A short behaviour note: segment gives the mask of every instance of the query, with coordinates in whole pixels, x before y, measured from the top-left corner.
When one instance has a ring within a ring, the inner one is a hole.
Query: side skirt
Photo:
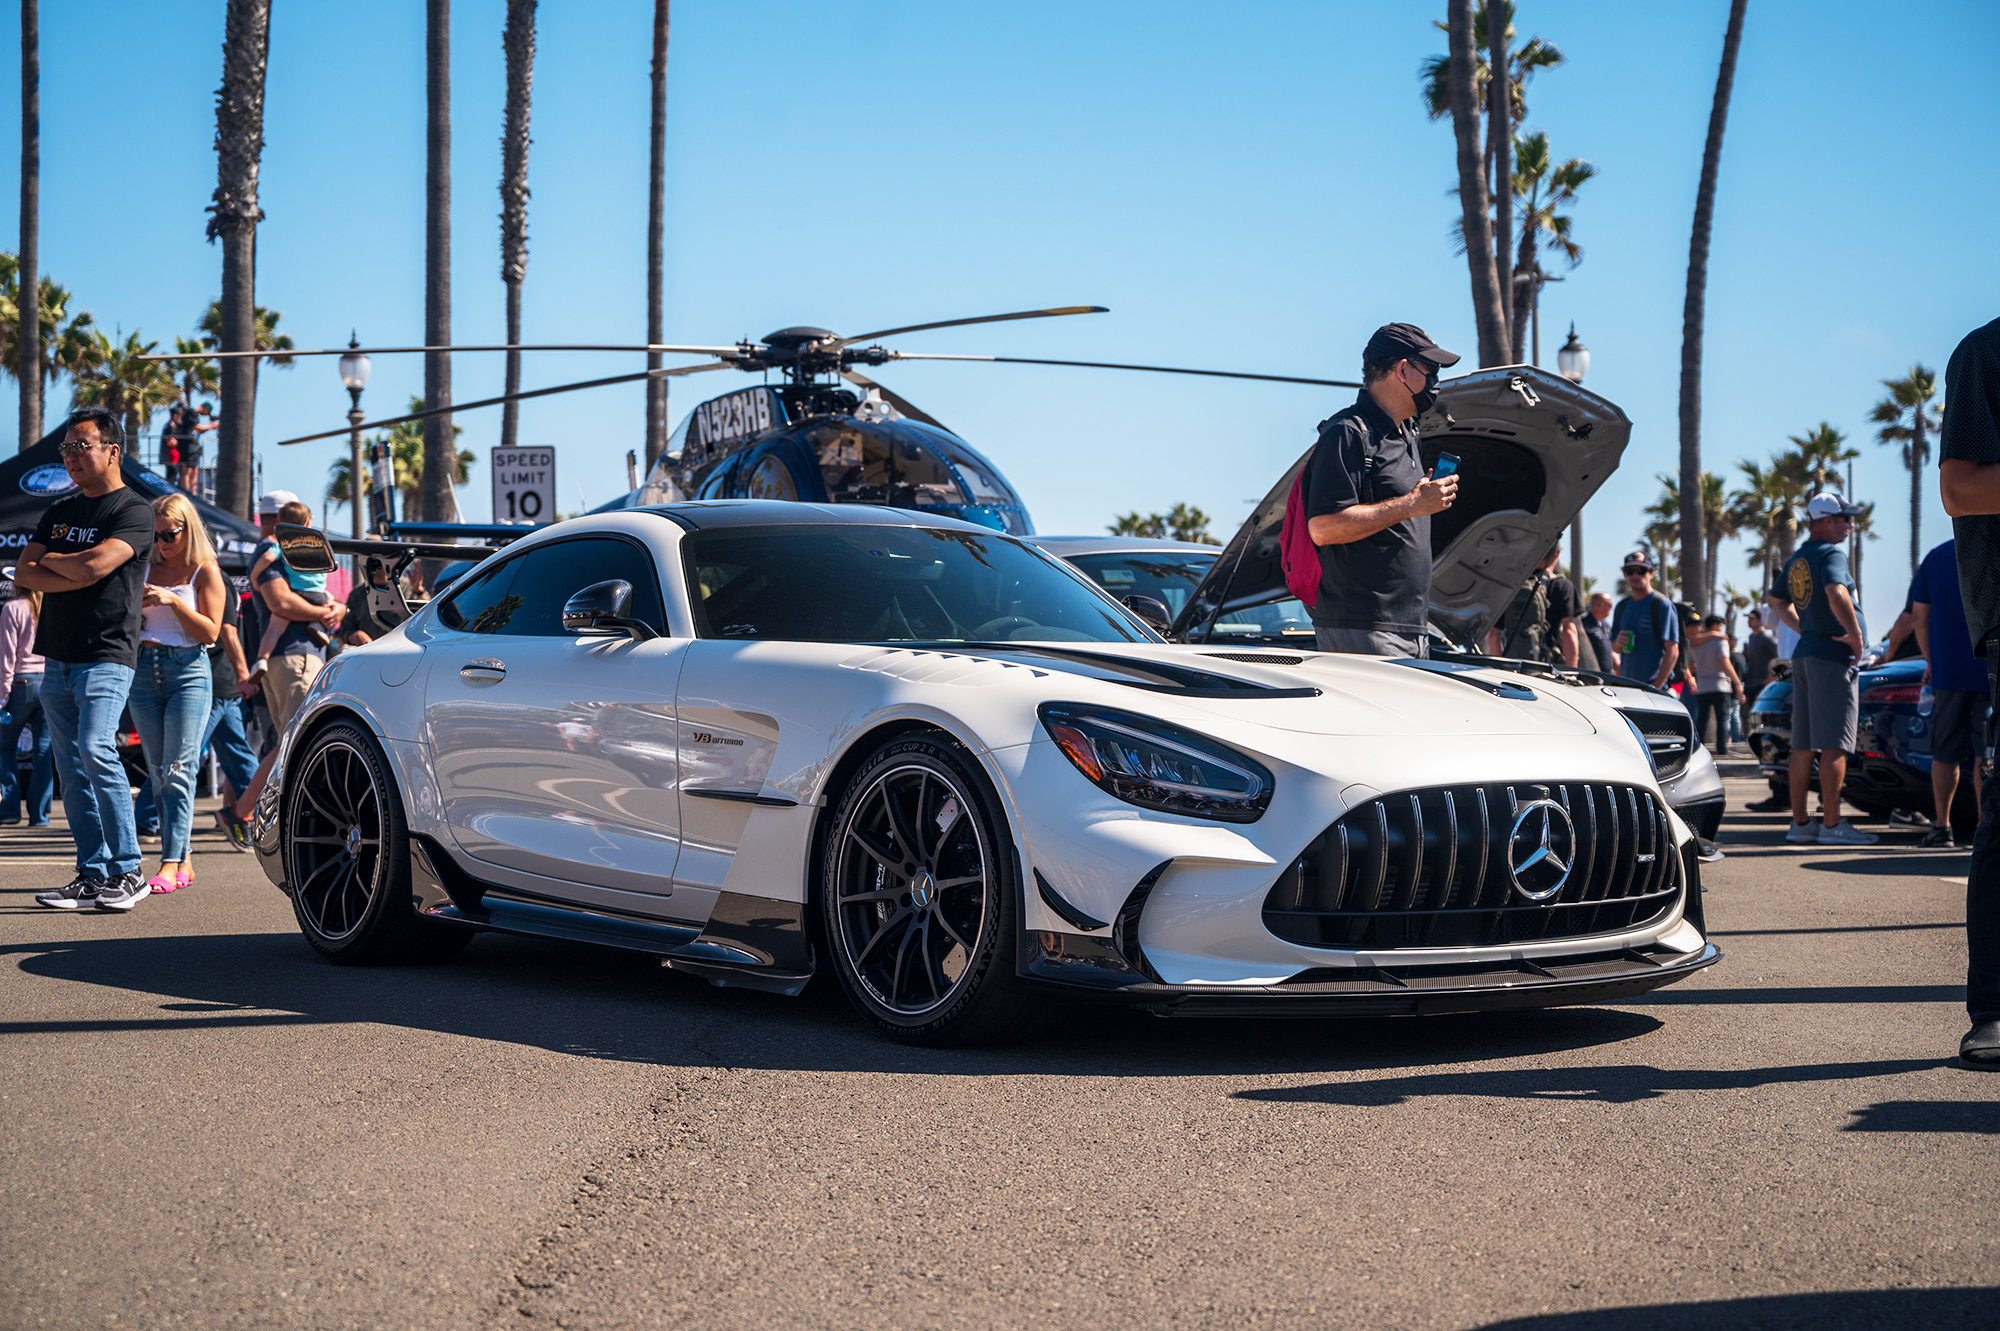
[[[434,839],[411,837],[412,909],[428,920],[512,934],[562,939],[659,955],[665,965],[715,983],[795,996],[813,976],[814,957],[807,941],[803,905],[737,893],[721,892],[705,926],[642,918],[533,897],[472,878]]]

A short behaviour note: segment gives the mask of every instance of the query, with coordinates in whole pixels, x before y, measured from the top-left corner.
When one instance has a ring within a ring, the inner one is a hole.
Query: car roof
[[[1196,553],[1214,557],[1220,555],[1223,547],[1161,539],[1126,536],[1045,536],[1038,535],[1021,538],[1061,557],[1122,553]]]
[[[861,504],[820,504],[786,500],[723,499],[685,502],[645,507],[624,511],[649,513],[667,518],[692,531],[736,527],[801,525],[860,525],[955,529],[990,536],[1008,536],[994,529],[941,515],[932,515],[913,510]]]

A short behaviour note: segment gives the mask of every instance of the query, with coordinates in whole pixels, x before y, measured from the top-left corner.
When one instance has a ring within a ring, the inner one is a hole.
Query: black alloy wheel
[[[900,1040],[931,1044],[972,1043],[1024,1036],[1061,1013],[1060,1006],[1027,992],[1013,973],[1017,886],[1012,873],[1013,849],[988,786],[963,751],[942,736],[892,740],[872,755],[849,785],[838,807],[825,849],[822,916],[837,972],[852,1003],[884,1032]]]
[[[287,766],[283,791],[282,855],[297,920],[307,941],[325,958],[343,964],[440,959],[463,949],[471,931],[420,919],[414,911],[409,883],[409,846],[400,801],[387,765],[373,737],[355,725],[339,722],[314,734]]]

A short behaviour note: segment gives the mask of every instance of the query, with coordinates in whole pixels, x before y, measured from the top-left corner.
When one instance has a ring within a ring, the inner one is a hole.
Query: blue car
[[[1850,756],[1841,796],[1863,812],[1882,818],[1899,811],[1930,817],[1932,812],[1931,769],[1931,718],[1919,711],[1925,670],[1924,659],[1913,657],[1881,664],[1861,673],[1856,751]],[[1780,673],[1765,686],[1753,704],[1748,739],[1775,794],[1787,792],[1790,745],[1792,683]],[[1952,832],[1962,840],[1972,835],[1979,815],[1970,782],[1961,779],[1951,812]]]

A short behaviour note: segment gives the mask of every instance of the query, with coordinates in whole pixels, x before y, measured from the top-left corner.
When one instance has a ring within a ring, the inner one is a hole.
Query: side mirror
[[[1157,598],[1136,594],[1120,598],[1122,603],[1141,620],[1163,636],[1167,636],[1172,626],[1172,616],[1167,606]]]
[[[570,597],[562,609],[563,628],[572,633],[623,631],[636,641],[644,641],[659,636],[651,627],[629,616],[633,589],[628,581],[608,580],[587,586]]]
[[[309,527],[280,522],[276,529],[276,539],[286,563],[292,568],[302,573],[331,573],[336,566],[334,554],[323,532]]]

